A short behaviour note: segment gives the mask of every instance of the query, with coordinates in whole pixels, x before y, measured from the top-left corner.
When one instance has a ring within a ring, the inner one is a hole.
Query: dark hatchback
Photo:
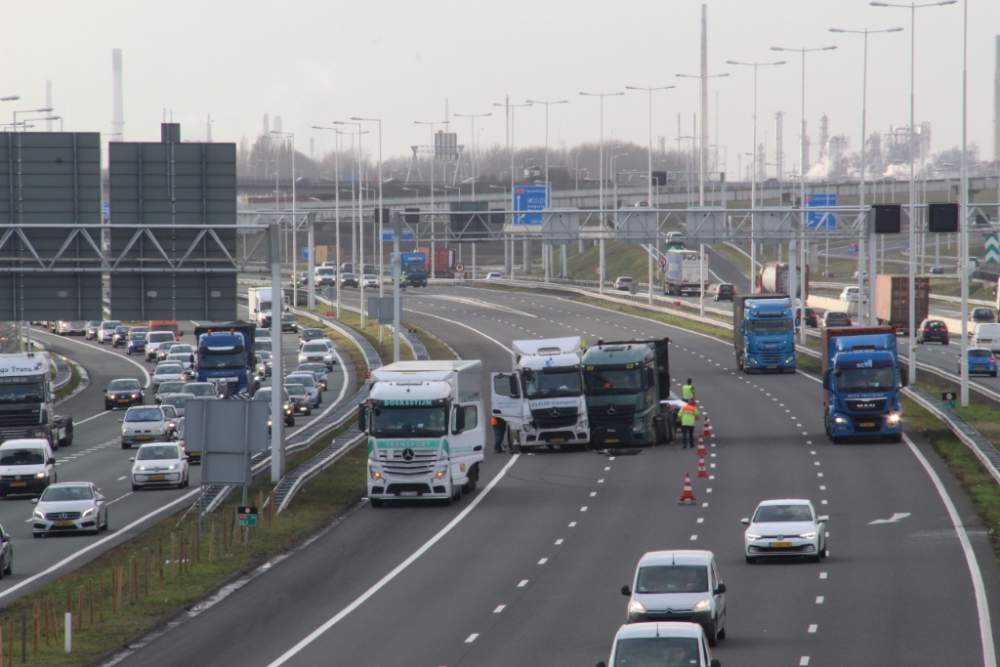
[[[850,317],[846,312],[838,311],[827,311],[822,318],[821,323],[822,327],[840,327],[853,326]]]
[[[810,307],[805,307],[804,324],[809,327],[818,327],[819,321],[818,315],[814,309]],[[796,317],[802,319],[803,317],[802,312],[802,308],[796,308]]]
[[[290,313],[286,313],[282,315],[281,322],[282,332],[289,332],[298,333],[298,322],[296,316]]]
[[[945,345],[949,345],[949,332],[947,326],[943,321],[935,319],[925,319],[920,325],[916,333],[916,340],[917,344],[921,344],[929,342],[939,342]]]
[[[714,301],[733,301],[733,297],[736,292],[734,285],[727,283],[722,283],[717,286],[714,297]]]
[[[105,391],[105,410],[109,410],[117,407],[130,407],[134,405],[143,405],[144,401],[144,393],[139,381],[132,379],[117,379],[110,382],[108,387]]]

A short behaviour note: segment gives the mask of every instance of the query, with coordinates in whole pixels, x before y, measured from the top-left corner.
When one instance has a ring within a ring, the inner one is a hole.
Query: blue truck
[[[757,372],[772,371],[794,373],[796,369],[795,342],[796,324],[789,296],[780,294],[753,294],[749,295],[735,295],[733,299],[733,335],[736,363],[739,370],[748,374]]]
[[[822,376],[824,393],[824,422],[827,436],[835,444],[852,439],[869,439],[874,438],[898,442],[902,440],[902,423],[899,391],[906,383],[906,376],[900,372],[895,330],[891,327],[877,326],[873,327],[832,327],[823,330]]]
[[[197,378],[199,382],[225,383],[229,396],[244,392],[249,394],[255,367],[253,351],[255,325],[240,320],[227,323],[200,325],[194,331],[198,347],[198,363]]]
[[[427,287],[428,274],[427,261],[426,255],[422,252],[414,252],[410,253],[400,253],[400,259],[402,267],[402,272],[401,283],[403,287]]]

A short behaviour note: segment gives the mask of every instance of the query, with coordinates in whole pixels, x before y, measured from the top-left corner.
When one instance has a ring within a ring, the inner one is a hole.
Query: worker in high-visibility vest
[[[695,390],[693,384],[693,380],[690,378],[688,378],[685,385],[683,385],[682,390],[682,397],[685,402],[689,401],[695,398]]]
[[[683,438],[683,445],[682,449],[695,446],[693,436],[694,428],[700,414],[695,404],[694,399],[690,399],[680,410],[681,429]]]

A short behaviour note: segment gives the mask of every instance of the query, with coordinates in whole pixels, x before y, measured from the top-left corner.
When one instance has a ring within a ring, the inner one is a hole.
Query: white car
[[[179,417],[183,418],[185,414],[185,405],[188,400],[197,400],[198,397],[192,394],[183,392],[176,392],[162,397],[161,405],[169,405],[174,407]]]
[[[177,363],[181,365],[184,370],[195,368],[195,357],[193,353],[180,352],[176,352],[171,349],[171,351],[167,356],[163,363]]]
[[[152,372],[151,377],[152,386],[154,390],[158,388],[161,383],[169,381],[181,380],[185,370],[181,364],[176,362],[165,361],[159,363]]]
[[[207,400],[214,400],[220,398],[218,386],[211,382],[191,382],[184,385],[181,393],[190,394],[196,398]]]
[[[121,320],[103,320],[97,333],[97,341],[101,344],[110,343],[117,327],[122,326]]]
[[[839,298],[842,301],[850,303],[855,303],[859,301],[859,295],[866,299],[867,294],[861,291],[859,287],[855,286],[848,286],[843,288]]]
[[[298,355],[298,364],[314,362],[323,363],[328,368],[332,368],[335,360],[335,354],[325,342],[321,341],[307,342],[303,345]]]
[[[189,465],[183,450],[179,444],[159,442],[142,445],[135,456],[129,460],[133,462],[132,474],[132,490],[137,491],[145,488],[156,487],[170,487],[183,488],[189,485]]]
[[[502,274],[499,272],[489,272],[486,277],[486,279],[491,281],[496,280],[502,280]]]
[[[133,444],[141,444],[145,442],[162,441],[168,437],[168,419],[159,406],[132,406],[126,413],[123,419],[118,420],[122,425],[121,445],[123,449],[131,449]]]
[[[272,332],[271,329],[265,328],[257,328],[254,332],[254,341],[263,340],[271,340],[272,336]]]
[[[637,566],[632,587],[623,586],[620,592],[630,598],[627,613],[627,622],[680,621],[701,624],[710,646],[715,646],[719,638],[724,638],[726,633],[726,587],[721,578],[716,558],[712,552],[700,550],[651,551],[643,555]]]
[[[38,504],[32,512],[33,536],[38,538],[51,533],[86,533],[96,534],[108,528],[108,511],[104,496],[92,482],[65,482],[50,485],[39,499],[31,501]]]
[[[158,349],[161,344],[168,342],[177,342],[173,332],[169,331],[152,331],[147,334],[145,349],[145,357],[146,361],[153,361],[157,359]]]
[[[597,667],[636,667],[640,666],[673,667],[721,667],[721,662],[713,657],[702,627],[698,624],[682,622],[645,622],[621,626],[615,637],[609,662],[597,661]]]
[[[818,563],[826,554],[826,524],[829,516],[817,515],[811,501],[802,499],[765,500],[759,504],[752,518],[742,518],[742,523],[747,526],[744,538],[746,562],[750,564],[755,563],[758,558],[800,556]]]
[[[85,336],[87,329],[87,321],[58,321],[56,324],[55,333],[59,335],[80,335]]]
[[[363,286],[366,288],[377,288],[380,283],[378,276],[369,274],[363,275]]]

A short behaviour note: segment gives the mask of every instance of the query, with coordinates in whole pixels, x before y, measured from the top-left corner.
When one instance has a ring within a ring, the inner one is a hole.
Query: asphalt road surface
[[[625,620],[627,599],[619,594],[643,552],[661,549],[709,549],[717,555],[728,590],[728,633],[715,653],[724,665],[983,665],[980,611],[996,616],[1000,575],[990,541],[965,495],[929,446],[912,431],[904,444],[831,445],[822,435],[820,384],[802,374],[744,377],[735,372],[731,344],[665,325],[552,296],[469,288],[408,290],[405,319],[437,333],[464,358],[481,358],[487,371],[509,370],[512,339],[580,334],[590,340],[671,337],[671,373],[676,384],[691,376],[716,435],[708,444],[710,479],[694,478],[695,506],[678,506],[685,472],[697,470],[696,454],[668,445],[613,459],[593,452],[555,452],[515,457],[488,452],[478,492],[451,507],[417,505],[376,510],[364,504],[339,524],[259,577],[116,663],[131,666],[206,665],[256,667],[331,665],[587,665],[607,658],[614,633]],[[829,516],[829,558],[819,564],[793,561],[752,565],[743,562],[741,522],[762,498],[809,498]],[[979,608],[969,562],[982,577]],[[985,623],[990,642],[997,624]]]
[[[0,522],[13,538],[14,561],[13,573],[0,580],[0,606],[90,561],[114,546],[136,535],[163,518],[193,503],[199,494],[201,466],[191,466],[189,489],[162,489],[132,492],[130,476],[135,449],[123,450],[120,444],[122,409],[105,411],[103,391],[114,378],[135,378],[145,385],[149,379],[147,374],[156,364],[144,362],[144,355],[125,356],[124,348],[115,349],[80,337],[60,337],[34,327],[31,335],[52,351],[69,357],[85,368],[89,376],[89,386],[57,407],[58,413],[73,415],[75,426],[73,446],[55,451],[57,481],[92,481],[101,489],[109,505],[109,531],[98,536],[60,535],[36,539],[32,537],[31,515],[34,508],[29,497],[9,497],[0,501]],[[333,372],[320,411],[314,410],[311,417],[298,416],[293,430],[306,424],[328,408],[340,392],[343,376],[339,363]],[[297,366],[298,335],[286,333],[283,337],[283,358],[286,371]],[[182,342],[194,345],[193,322],[182,322]],[[146,404],[154,404],[153,391],[146,388]],[[241,315],[245,317],[245,307],[241,307]]]

